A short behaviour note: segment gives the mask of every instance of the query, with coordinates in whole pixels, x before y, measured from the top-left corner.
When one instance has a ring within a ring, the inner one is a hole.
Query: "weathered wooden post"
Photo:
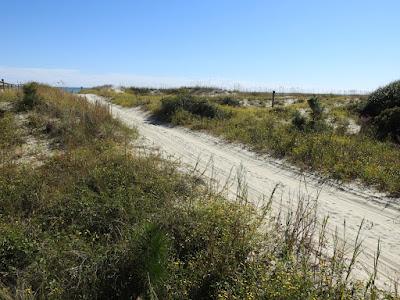
[[[274,107],[275,101],[275,91],[273,91],[272,94],[272,107]]]
[[[4,79],[1,79],[2,87],[3,91],[5,88],[5,84]]]

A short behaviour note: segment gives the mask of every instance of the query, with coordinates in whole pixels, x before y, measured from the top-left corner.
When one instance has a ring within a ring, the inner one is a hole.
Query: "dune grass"
[[[25,113],[35,115],[31,126],[41,128],[53,139],[59,135],[60,154],[48,158],[44,164],[35,167],[28,164],[2,163],[0,170],[0,297],[6,299],[139,299],[250,299],[376,299],[381,298],[396,299],[397,295],[378,290],[373,273],[368,281],[353,280],[351,274],[354,266],[345,259],[347,245],[336,236],[333,255],[327,255],[326,223],[318,224],[312,199],[298,199],[298,205],[273,216],[271,212],[271,202],[266,202],[262,209],[257,209],[242,198],[230,203],[197,176],[180,172],[178,164],[162,159],[157,153],[140,155],[126,146],[120,138],[122,133],[131,131],[112,118],[107,108],[87,103],[80,98],[46,86],[38,86],[36,91],[39,101]],[[353,254],[354,259],[360,250],[356,247]]]
[[[18,100],[21,95],[20,91],[15,89],[4,89],[6,90],[1,90],[0,95],[0,102],[14,102]]]
[[[227,119],[211,119],[192,117],[178,118],[173,121],[177,124],[188,126],[197,129],[204,129],[233,142],[238,142],[248,145],[258,152],[271,154],[276,157],[285,158],[299,167],[307,170],[316,171],[325,176],[344,181],[351,181],[357,179],[380,190],[385,191],[395,196],[400,195],[400,152],[398,146],[389,142],[382,142],[363,134],[351,135],[336,130],[330,129],[319,131],[298,131],[289,123],[290,109],[239,109],[231,108],[232,117]]]
[[[0,163],[9,160],[13,154],[17,146],[21,145],[21,134],[19,128],[18,130],[17,122],[15,118],[15,114],[10,105],[17,100],[20,95],[16,90],[5,90],[0,93],[0,153]]]
[[[214,120],[193,118],[185,123],[195,128],[204,129],[221,136],[230,141],[239,142],[249,145],[253,149],[259,152],[268,153],[280,158],[285,158],[303,169],[316,170],[325,176],[344,181],[350,181],[356,179],[361,179],[364,183],[398,196],[400,192],[400,152],[397,146],[388,142],[381,142],[364,135],[347,135],[333,131],[311,132],[302,132],[294,129],[290,123],[283,123],[279,113],[273,112],[267,112],[261,116],[259,112],[252,112],[248,110],[244,112],[239,112],[230,119]],[[182,123],[179,119],[178,124]]]
[[[21,144],[20,133],[17,127],[14,114],[11,112],[0,113],[0,134],[1,138],[0,143],[0,150],[1,158],[0,163],[7,159],[14,151],[17,146]]]
[[[366,97],[360,96],[319,95],[324,109],[324,117],[335,125],[324,126],[324,130],[316,130],[300,131],[293,127],[292,120],[297,111],[302,110],[309,114],[310,109],[306,100],[309,95],[293,95],[279,96],[276,102],[282,101],[286,98],[295,98],[294,103],[288,106],[278,105],[273,108],[269,107],[239,107],[235,105],[224,105],[224,100],[227,96],[190,96],[201,101],[207,101],[223,112],[226,117],[222,118],[212,118],[195,114],[185,109],[179,109],[167,116],[161,100],[172,96],[160,90],[157,95],[138,95],[128,92],[117,94],[110,90],[94,90],[91,91],[110,98],[112,102],[124,106],[141,106],[163,119],[176,125],[186,126],[196,130],[205,130],[232,142],[240,142],[258,152],[272,155],[279,158],[284,158],[302,169],[319,172],[323,176],[346,182],[356,180],[392,195],[400,196],[400,152],[398,146],[388,141],[379,141],[366,133],[347,134],[348,118],[358,119],[357,108]],[[263,93],[238,93],[228,96],[237,101],[256,99],[262,103],[269,101],[270,95]],[[173,96],[178,102],[183,93],[179,92]]]

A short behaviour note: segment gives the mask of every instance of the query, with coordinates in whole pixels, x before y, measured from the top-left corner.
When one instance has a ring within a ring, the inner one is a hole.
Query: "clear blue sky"
[[[222,83],[236,82],[246,86],[258,86],[273,87],[278,86],[320,89],[373,89],[387,82],[400,78],[400,0],[363,0],[307,1],[205,0],[109,1],[13,0],[1,2],[1,17],[2,33],[0,51],[0,76],[14,80],[36,79],[53,83],[61,79],[66,85],[79,85],[103,83],[108,79],[113,83],[164,84],[185,84],[189,80]]]

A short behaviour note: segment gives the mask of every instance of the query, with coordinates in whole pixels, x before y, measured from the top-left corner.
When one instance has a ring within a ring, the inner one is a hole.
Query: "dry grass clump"
[[[36,105],[32,106],[32,113],[30,117],[32,126],[41,128],[52,137],[57,139],[57,142],[64,147],[75,147],[93,143],[100,140],[107,140],[116,142],[124,140],[128,137],[132,137],[133,131],[128,129],[112,118],[107,107],[97,104],[90,104],[83,98],[66,92],[60,89],[51,88],[40,84],[33,93],[38,100]]]
[[[20,91],[15,89],[7,89],[5,90],[0,90],[0,103],[3,102],[13,102],[19,99],[21,95]]]

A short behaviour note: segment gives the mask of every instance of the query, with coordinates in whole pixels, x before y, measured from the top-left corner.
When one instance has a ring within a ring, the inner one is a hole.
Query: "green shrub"
[[[237,99],[227,96],[228,97],[224,97],[218,100],[219,103],[223,105],[226,105],[236,107],[240,106],[240,101]]]
[[[129,87],[127,90],[127,91],[132,93],[136,95],[146,95],[150,94],[153,90],[149,88],[132,87]]]
[[[167,269],[170,247],[170,243],[168,238],[164,232],[157,226],[153,224],[146,224],[140,235],[138,235],[131,253],[134,253],[135,257],[134,265],[132,270],[134,274],[136,288],[139,294],[145,294],[154,289],[158,290],[163,288],[163,281],[168,275]]]
[[[307,121],[306,117],[302,115],[299,111],[296,111],[292,119],[292,125],[298,130],[302,131],[305,129],[307,122]]]
[[[42,180],[30,167],[18,168],[14,168],[7,165],[0,165],[0,173],[4,176],[0,176],[0,214],[9,215],[15,215],[27,217],[33,213],[41,204],[41,194]]]
[[[307,102],[311,110],[311,116],[313,121],[321,120],[323,116],[324,109],[319,98],[315,97],[311,97],[313,98],[308,99]]]
[[[224,112],[218,108],[215,104],[210,103],[207,99],[197,98],[188,94],[182,94],[174,97],[165,98],[161,100],[161,106],[159,111],[159,115],[167,120],[171,120],[171,117],[179,110],[184,110],[201,117],[210,118],[219,118],[224,116]]]
[[[318,97],[313,97],[307,100],[309,106],[311,110],[311,119],[301,115],[300,111],[296,111],[292,119],[292,125],[298,130],[302,131],[317,132],[321,132],[329,130],[330,128],[325,119],[324,113],[324,109]]]
[[[23,109],[31,109],[35,106],[40,102],[40,99],[38,93],[39,84],[35,82],[30,82],[32,83],[25,84],[23,87],[23,91],[24,95],[22,99],[22,103],[21,104]]]
[[[372,117],[378,116],[384,110],[400,106],[400,80],[398,80],[378,89],[369,95],[367,102],[365,106],[362,110],[362,115]]]
[[[165,233],[157,226],[151,223],[147,223],[139,226],[132,227],[129,233],[124,235],[124,242],[119,242],[108,249],[106,255],[101,255],[95,264],[96,272],[96,276],[87,282],[88,286],[93,286],[93,290],[83,292],[91,299],[137,299],[139,296],[145,299],[151,299],[151,295],[156,291],[159,292],[165,290],[163,284],[166,277],[171,274],[167,274],[167,269],[170,247],[169,241]],[[66,291],[67,296],[71,297],[70,293]],[[81,296],[83,291],[79,291]]]
[[[187,125],[193,123],[193,121],[200,119],[200,117],[196,116],[185,110],[181,109],[178,109],[173,115],[170,120],[171,123],[175,125]]]
[[[376,128],[376,133],[379,139],[383,139],[387,137],[394,141],[400,142],[400,106],[396,107],[383,110],[379,115],[374,118],[373,123]]]
[[[369,117],[369,118],[364,125],[364,132],[373,132],[377,138],[382,139],[388,138],[395,142],[400,142],[399,134],[400,130],[400,80],[391,83],[384,87],[378,89],[369,96],[366,104],[360,115]]]
[[[168,212],[162,222],[164,230],[169,233],[174,251],[169,267],[170,277],[165,281],[170,288],[168,299],[215,299],[221,286],[243,269],[246,264],[248,256],[257,244],[257,222],[248,217],[253,213],[250,208],[227,202],[221,199],[214,199],[210,201],[200,201],[189,207],[175,207],[173,211]],[[236,283],[232,281],[229,286],[236,287]]]
[[[36,245],[25,236],[26,233],[22,231],[14,225],[14,226],[0,228],[0,282],[6,282],[11,285],[16,283],[18,272],[28,266],[33,260],[36,253]]]

